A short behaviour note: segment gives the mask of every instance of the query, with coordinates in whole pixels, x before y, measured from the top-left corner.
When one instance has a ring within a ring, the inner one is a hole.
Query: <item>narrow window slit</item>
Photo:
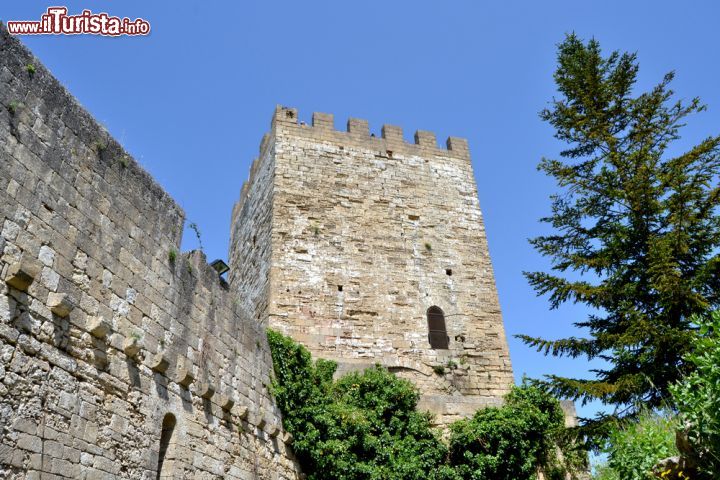
[[[428,339],[432,349],[449,349],[449,339],[447,332],[444,315],[444,313],[440,307],[432,306],[427,311],[428,333]]]

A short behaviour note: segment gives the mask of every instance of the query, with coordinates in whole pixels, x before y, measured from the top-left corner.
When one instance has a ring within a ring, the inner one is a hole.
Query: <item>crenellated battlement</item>
[[[336,130],[334,126],[334,114],[313,112],[311,126],[300,120],[297,109],[278,105],[275,110],[271,123],[271,129],[292,129],[293,133],[298,134],[317,137],[329,137],[328,139],[362,147],[396,151],[400,153],[415,154],[427,153],[434,150],[441,154],[464,158],[469,158],[469,149],[467,139],[453,136],[447,138],[445,143],[446,147],[442,148],[438,146],[436,136],[434,132],[422,130],[417,130],[414,135],[414,143],[405,142],[402,127],[393,125],[383,124],[381,128],[381,136],[377,137],[370,133],[369,123],[367,120],[352,118],[348,119],[346,131]],[[266,140],[264,138],[261,151]]]

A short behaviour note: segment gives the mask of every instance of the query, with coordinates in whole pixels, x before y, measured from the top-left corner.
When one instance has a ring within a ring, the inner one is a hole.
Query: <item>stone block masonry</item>
[[[257,321],[277,329],[309,347],[314,356],[338,360],[340,373],[380,362],[401,377],[411,379],[422,391],[421,407],[433,411],[439,424],[446,424],[487,405],[499,404],[513,382],[511,366],[467,143],[464,139],[449,137],[446,148],[438,148],[434,133],[418,130],[414,144],[405,142],[400,127],[385,125],[379,138],[370,135],[367,121],[350,118],[346,132],[335,130],[332,114],[313,113],[312,126],[299,122],[297,110],[278,106],[272,119],[270,132],[261,141],[260,152],[234,210],[230,252],[231,284]]]
[[[269,392],[271,362],[262,326],[255,321],[254,296],[240,297],[208,266],[202,253],[178,254],[184,218],[182,210],[90,116],[15,38],[0,27],[0,478],[21,479],[193,478],[258,479],[296,479],[301,475],[280,433],[281,419]]]

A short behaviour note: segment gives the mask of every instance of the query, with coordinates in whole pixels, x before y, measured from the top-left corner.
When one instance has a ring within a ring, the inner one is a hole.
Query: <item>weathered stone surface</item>
[[[247,419],[248,417],[249,409],[247,406],[243,405],[235,405],[233,408],[233,412],[238,418],[243,419]]]
[[[260,412],[256,415],[255,420],[255,424],[258,428],[263,429],[267,424],[267,420],[263,412]]]
[[[67,317],[75,307],[75,301],[66,293],[60,293],[50,292],[48,296],[47,305],[52,313],[60,317]]]
[[[162,373],[166,372],[169,366],[169,362],[163,353],[157,352],[153,357],[150,363],[150,367],[154,372]]]
[[[103,317],[94,316],[88,319],[88,330],[92,336],[93,336],[104,341],[111,332],[111,328],[109,324],[105,321]]]
[[[230,411],[235,403],[234,399],[230,396],[226,394],[221,394],[223,395],[218,396],[218,404],[222,409],[226,411]]]
[[[136,337],[129,337],[124,340],[123,345],[123,350],[125,354],[130,358],[136,358],[142,349],[143,348],[143,344],[140,338]]]
[[[208,399],[212,398],[215,393],[215,389],[209,382],[203,382],[198,385],[196,390],[196,394],[200,396],[201,398]]]
[[[10,264],[5,278],[5,282],[12,287],[25,292],[40,273],[40,266],[38,262],[23,257],[21,260]]]
[[[192,371],[192,367],[187,365],[183,365],[177,367],[175,381],[180,385],[187,388],[192,384],[195,378]]]

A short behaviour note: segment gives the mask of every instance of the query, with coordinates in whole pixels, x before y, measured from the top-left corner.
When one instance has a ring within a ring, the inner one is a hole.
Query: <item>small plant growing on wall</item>
[[[428,252],[432,250],[432,246],[429,242],[425,242],[424,245],[425,248]]]
[[[120,164],[123,168],[127,168],[129,164],[129,159],[128,155],[122,155],[119,160]]]
[[[25,68],[29,76],[32,78],[36,72],[36,67],[32,64],[27,64]]]
[[[200,251],[203,251],[203,247],[202,242],[201,233],[198,226],[195,222],[191,222],[188,226],[188,228],[189,228],[194,232],[198,242],[198,246]]]
[[[443,375],[446,373],[444,365],[436,365],[432,367],[433,371],[438,375]]]
[[[175,248],[171,248],[168,254],[168,259],[171,264],[174,264],[176,261],[178,253],[176,249]]]
[[[107,143],[103,142],[99,140],[96,140],[93,144],[93,148],[96,152],[97,153],[101,155],[106,151],[108,147]]]
[[[15,115],[21,105],[18,101],[13,101],[9,103],[7,107],[8,111],[11,115]]]

